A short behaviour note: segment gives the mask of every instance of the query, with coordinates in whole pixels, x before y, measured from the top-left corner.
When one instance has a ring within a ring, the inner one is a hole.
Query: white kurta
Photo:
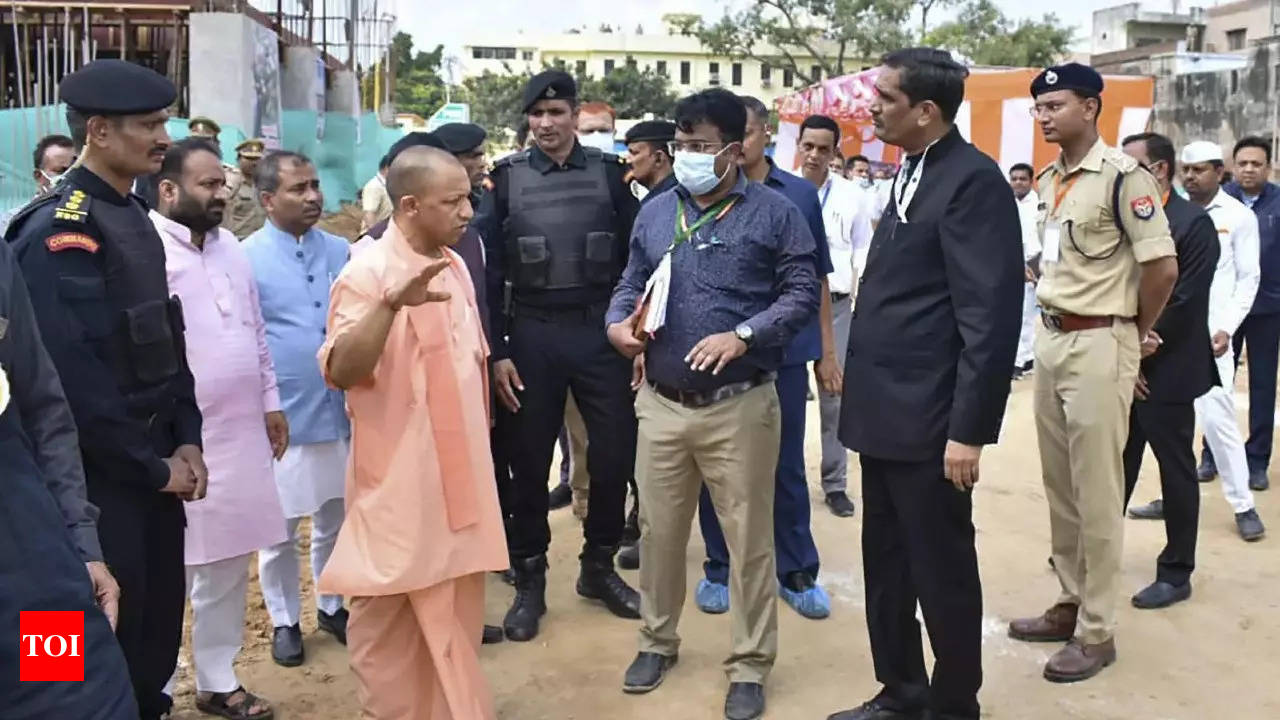
[[[279,499],[285,518],[295,518],[313,515],[326,501],[344,496],[346,470],[349,456],[349,442],[346,438],[335,441],[303,445],[291,446],[275,467],[276,484],[279,492]]]

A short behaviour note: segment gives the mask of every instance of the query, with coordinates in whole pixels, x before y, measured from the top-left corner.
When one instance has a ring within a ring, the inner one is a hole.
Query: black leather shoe
[[[1164,608],[1189,599],[1192,593],[1192,588],[1190,582],[1177,586],[1158,580],[1133,596],[1131,600],[1133,607],[1141,609],[1155,609]]]
[[[504,631],[501,627],[485,624],[482,633],[482,644],[486,645],[493,644],[497,644],[503,642],[504,638]]]
[[[1162,499],[1158,498],[1145,505],[1137,506],[1133,507],[1128,510],[1128,515],[1131,519],[1160,520],[1164,519]]]
[[[615,571],[613,563],[614,550],[610,547],[586,547],[581,556],[581,571],[576,587],[578,594],[585,598],[602,601],[615,616],[630,619],[640,619],[640,594],[630,587]]]
[[[272,649],[272,659],[276,664],[286,667],[295,667],[303,664],[305,657],[300,626],[296,624],[292,626],[275,627],[273,632]]]
[[[903,711],[892,708],[878,697],[855,708],[835,713],[828,716],[827,720],[923,720],[923,711]]]
[[[1200,464],[1197,469],[1197,479],[1203,483],[1211,482],[1217,476],[1217,469],[1213,457],[1207,451],[1203,451]]]
[[[625,672],[623,687],[623,691],[630,694],[642,694],[653,690],[661,684],[668,670],[675,665],[678,659],[678,655],[667,656],[649,652],[640,652]]]
[[[549,492],[549,510],[557,510],[569,506],[572,502],[572,491],[571,486],[566,483],[561,483]]]
[[[845,492],[841,491],[826,493],[825,502],[833,514],[838,517],[852,517],[855,513],[855,505]]]
[[[759,683],[745,682],[731,682],[726,696],[725,707],[725,720],[755,720],[763,715],[765,708],[765,694],[763,685]]]
[[[504,619],[503,626],[506,637],[510,640],[520,642],[532,640],[538,633],[540,619],[546,612],[545,595],[547,562],[544,554],[528,558],[518,559],[512,563],[516,578],[516,593],[513,602]]]
[[[1265,535],[1265,528],[1255,508],[1235,515],[1238,530],[1242,538],[1247,542],[1254,542],[1262,539]]]
[[[1254,491],[1265,491],[1269,489],[1269,478],[1265,469],[1250,470],[1249,483],[1250,489]]]
[[[623,569],[628,570],[637,570],[640,566],[640,552],[638,543],[625,546],[619,550],[616,557],[618,566]]]
[[[318,610],[317,615],[318,628],[333,635],[341,644],[347,645],[347,636],[346,634],[349,615],[347,608],[339,608],[336,612],[331,615],[322,611]]]

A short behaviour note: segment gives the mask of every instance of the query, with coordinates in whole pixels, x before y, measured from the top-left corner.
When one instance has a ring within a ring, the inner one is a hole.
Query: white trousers
[[[1039,312],[1036,302],[1036,285],[1032,283],[1024,283],[1024,291],[1021,332],[1015,362],[1019,368],[1034,359],[1034,343],[1035,325]]]
[[[232,665],[242,646],[245,620],[250,560],[252,553],[204,564],[186,566],[186,584],[192,607],[191,648],[197,691],[225,693],[233,691],[240,686]],[[176,670],[164,690],[172,697],[177,674]]]
[[[1232,354],[1229,347],[1228,352],[1216,359],[1219,376],[1222,380],[1222,385],[1213,387],[1194,402],[1195,413],[1215,462],[1221,481],[1224,497],[1235,513],[1245,512],[1255,507],[1254,499],[1248,484],[1248,467],[1243,438],[1237,422],[1234,404],[1234,371]]]
[[[287,627],[298,624],[301,615],[300,572],[297,550],[299,524],[302,518],[287,518],[287,538],[284,542],[259,551],[259,575],[265,603],[275,627]],[[331,554],[344,518],[344,502],[342,498],[334,498],[324,503],[316,513],[311,516],[312,526],[310,551],[313,580],[317,582]],[[316,600],[317,608],[328,614],[336,613],[342,606],[342,596],[319,594]]]

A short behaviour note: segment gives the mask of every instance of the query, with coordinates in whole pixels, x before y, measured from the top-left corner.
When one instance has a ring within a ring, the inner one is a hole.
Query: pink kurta
[[[239,556],[282,542],[285,538],[285,524],[273,475],[273,457],[265,425],[265,413],[280,410],[276,379],[266,341],[266,333],[251,267],[236,237],[221,227],[207,233],[203,252],[191,243],[189,229],[152,211],[150,216],[164,243],[169,290],[182,300],[187,356],[195,381],[196,398],[203,416],[202,442],[210,477],[206,499],[186,504],[185,564],[198,565]]]
[[[346,489],[347,515],[334,550],[320,580],[321,591],[350,596],[372,596],[408,593],[470,574],[507,568],[507,552],[489,448],[488,395],[485,359],[488,352],[475,304],[473,287],[462,258],[447,250],[452,265],[432,280],[433,289],[450,292],[449,301],[402,308],[393,320],[381,358],[370,377],[345,393],[353,434]],[[381,241],[354,255],[332,287],[327,338],[318,358],[328,380],[327,361],[334,343],[375,307],[390,290],[430,264],[431,260],[412,250],[393,222]]]

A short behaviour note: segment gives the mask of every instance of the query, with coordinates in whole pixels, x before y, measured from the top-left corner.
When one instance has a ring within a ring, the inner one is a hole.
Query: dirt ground
[[[1046,562],[1049,544],[1046,505],[1039,473],[1031,405],[1031,380],[1015,383],[1001,444],[986,451],[974,505],[985,599],[983,717],[1009,719],[1271,720],[1280,717],[1280,687],[1274,650],[1280,643],[1280,508],[1275,491],[1258,494],[1259,511],[1274,535],[1257,544],[1241,542],[1218,482],[1203,485],[1199,559],[1192,600],[1163,611],[1138,611],[1124,602],[1119,616],[1118,663],[1091,681],[1066,687],[1044,682],[1040,667],[1057,647],[1016,642],[1004,635],[1008,618],[1040,612],[1054,601],[1058,584]],[[620,692],[621,675],[636,651],[636,626],[573,594],[581,531],[568,509],[554,512],[547,614],[536,642],[485,646],[482,654],[502,720],[714,720],[721,718],[726,681],[720,664],[729,651],[729,618],[699,613],[691,593],[701,568],[702,546],[695,530],[687,557],[690,594],[683,617],[681,660],[661,687],[649,695],[628,696]],[[816,403],[809,404],[808,452],[814,532],[824,562],[820,580],[833,597],[833,616],[823,621],[807,621],[780,603],[779,658],[768,683],[768,720],[817,720],[869,698],[877,689],[867,642],[860,557],[861,508],[856,462],[851,462],[850,493],[859,506],[856,517],[840,520],[826,511],[817,482],[819,453]],[[359,710],[344,647],[317,631],[308,581],[303,624],[308,663],[292,670],[275,666],[269,658],[270,624],[254,580],[239,676],[247,687],[274,702],[280,720],[354,718]],[[1163,524],[1126,520],[1123,588],[1135,592],[1153,579],[1155,558],[1163,544]],[[184,649],[176,718],[195,720],[188,660]],[[491,577],[487,605],[489,622],[499,624],[512,590]],[[1148,454],[1134,502],[1146,502],[1159,491],[1155,462]],[[1248,394],[1236,392],[1243,427]],[[630,583],[638,580],[635,572],[622,573]]]

